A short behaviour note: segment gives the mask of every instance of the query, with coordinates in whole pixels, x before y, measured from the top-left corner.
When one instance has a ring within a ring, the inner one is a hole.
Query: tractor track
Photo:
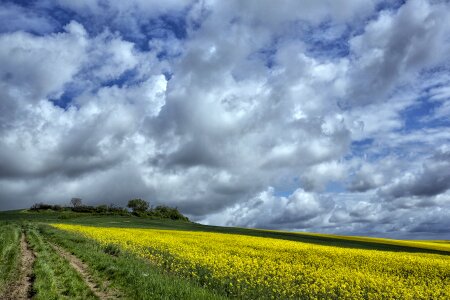
[[[34,293],[33,289],[33,285],[35,278],[33,272],[33,265],[36,257],[34,251],[30,247],[27,241],[24,233],[22,233],[20,241],[21,258],[20,263],[20,270],[19,277],[16,281],[11,283],[8,287],[5,294],[2,297],[3,300],[19,300],[32,299]]]
[[[99,287],[99,286],[94,279],[85,263],[81,261],[78,257],[66,251],[62,248],[54,244],[51,244],[52,248],[62,257],[78,272],[85,283],[94,294],[97,297],[102,300],[106,300],[121,299],[121,295],[116,291],[111,289],[107,290],[110,284],[110,283],[106,281],[102,282],[105,287],[104,289]]]

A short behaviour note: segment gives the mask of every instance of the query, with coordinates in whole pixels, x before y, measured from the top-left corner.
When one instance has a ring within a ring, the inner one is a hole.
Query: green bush
[[[148,215],[151,216],[168,219],[177,220],[189,221],[189,219],[180,212],[177,208],[173,208],[168,206],[161,205],[156,207],[149,211]]]
[[[72,207],[63,207],[59,205],[53,205],[42,203],[36,203],[29,209],[36,212],[54,210],[52,211],[68,213],[70,212],[79,213],[102,214],[112,215],[129,216],[130,212],[126,209],[121,207],[103,205],[93,206],[84,205]],[[127,206],[133,210],[133,215],[140,217],[151,217],[176,220],[189,221],[189,219],[180,212],[177,208],[161,205],[155,207],[149,210],[149,203],[141,199],[133,199],[129,201]],[[77,214],[73,215],[64,215],[57,217],[61,219],[71,218],[77,216]]]
[[[100,205],[96,207],[96,213],[104,214],[108,212],[108,209],[107,205]]]
[[[82,205],[84,206],[76,206],[72,208],[73,213],[74,212],[89,213],[94,213],[96,212],[96,208],[92,206],[88,206]]]
[[[121,250],[119,246],[115,244],[107,244],[104,248],[104,252],[110,255],[117,256],[121,253]]]

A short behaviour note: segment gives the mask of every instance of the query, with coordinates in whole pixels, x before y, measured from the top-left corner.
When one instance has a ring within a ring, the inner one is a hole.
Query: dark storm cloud
[[[351,181],[351,182],[347,187],[347,188],[349,191],[358,192],[364,192],[368,191],[377,187],[377,185],[368,178],[363,178],[359,177],[361,178],[356,178]]]
[[[432,221],[423,222],[417,226],[412,228],[410,232],[418,232],[427,233],[431,232],[433,233],[448,234],[448,229],[450,226],[450,222],[447,216],[441,216],[441,217]]]
[[[187,143],[180,149],[173,153],[167,158],[168,166],[177,165],[186,167],[203,165],[207,166],[216,167],[220,166],[220,157],[214,154],[212,147],[206,143],[199,141],[193,141]]]
[[[389,198],[399,198],[403,197],[420,196],[429,197],[438,195],[450,189],[450,166],[449,151],[446,148],[433,155],[431,159],[425,161],[422,168],[415,173],[411,173],[399,178],[394,182],[384,187],[380,190],[380,194]]]

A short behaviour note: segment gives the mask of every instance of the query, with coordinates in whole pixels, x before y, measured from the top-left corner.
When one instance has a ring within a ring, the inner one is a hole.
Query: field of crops
[[[80,233],[105,245],[116,245],[123,249],[144,257],[160,267],[176,275],[193,279],[201,285],[227,296],[252,299],[270,298],[321,299],[325,298],[366,299],[450,299],[450,256],[434,254],[401,252],[346,248],[260,237],[208,232],[126,228],[107,228],[53,223],[53,227],[70,232]]]

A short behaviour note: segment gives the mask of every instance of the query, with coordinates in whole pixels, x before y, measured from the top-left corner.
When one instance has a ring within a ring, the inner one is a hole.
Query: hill
[[[43,211],[38,213],[27,210],[16,210],[10,211],[0,212],[0,221],[25,221],[49,223],[61,222],[71,224],[111,227],[140,228],[167,229],[194,231],[201,231],[223,233],[246,235],[280,239],[324,245],[365,249],[430,253],[446,255],[450,255],[450,241],[423,241],[401,240],[368,237],[350,236],[342,236],[338,235],[298,232],[291,232],[275,230],[269,230],[245,228],[204,225],[198,223],[158,218],[145,218],[129,215],[102,215],[66,212]]]
[[[12,292],[23,290],[39,299],[46,299],[68,295],[73,299],[98,299],[115,297],[133,299],[181,298],[188,299],[211,299],[227,297],[237,298],[294,297],[306,293],[316,297],[329,298],[347,293],[364,294],[363,298],[386,292],[384,288],[374,283],[397,280],[398,296],[403,297],[413,282],[418,287],[412,290],[414,298],[419,295],[431,296],[430,285],[439,296],[450,294],[446,287],[450,280],[450,241],[412,241],[253,229],[212,226],[208,226],[186,221],[127,215],[104,215],[69,212],[17,210],[0,213],[2,262],[0,266],[0,295],[4,295],[2,299],[13,298]],[[349,279],[348,274],[358,274],[358,282]],[[272,282],[259,281],[268,276],[275,276]],[[53,282],[67,282],[65,286],[54,286]],[[347,287],[341,282],[353,282],[353,287]],[[237,265],[247,266],[239,271]],[[278,269],[285,264],[287,269]],[[249,268],[256,263],[259,267]],[[287,288],[279,289],[280,284]],[[329,276],[338,276],[331,280]]]

